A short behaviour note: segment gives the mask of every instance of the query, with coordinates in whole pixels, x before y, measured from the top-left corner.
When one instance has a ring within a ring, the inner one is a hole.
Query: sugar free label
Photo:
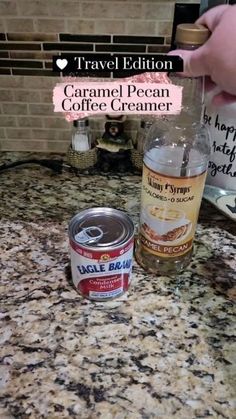
[[[206,173],[191,177],[174,177],[166,176],[152,170],[144,164],[143,173],[140,224],[140,237],[142,245],[146,250],[153,254],[164,257],[173,257],[182,255],[186,253],[191,249],[197,221],[205,180]]]

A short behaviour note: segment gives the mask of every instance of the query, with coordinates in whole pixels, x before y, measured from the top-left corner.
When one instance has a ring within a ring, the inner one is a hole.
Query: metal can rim
[[[134,236],[134,230],[135,232],[134,224],[132,220],[126,212],[109,207],[92,207],[79,212],[73,216],[69,223],[68,231],[69,239],[76,245],[84,249],[95,251],[108,251],[112,249],[118,249],[124,246],[124,244],[129,242]],[[127,235],[125,239],[121,242],[115,245],[109,245],[102,247],[94,246],[90,246],[79,243],[74,239],[73,229],[76,223],[79,219],[82,220],[85,215],[89,213],[101,212],[105,215],[106,213],[115,214],[121,219],[123,218],[126,222],[125,224],[127,227]]]

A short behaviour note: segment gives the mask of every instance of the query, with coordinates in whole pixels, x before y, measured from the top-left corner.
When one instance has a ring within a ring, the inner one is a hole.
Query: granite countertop
[[[234,286],[236,262],[235,236],[236,225],[204,201],[202,205],[195,243],[195,254],[189,268],[182,274],[176,277],[148,275],[134,261],[132,286],[128,294],[113,302],[95,303],[83,299],[73,288],[70,281],[67,231],[69,219],[80,210],[94,206],[110,206],[127,211],[134,221],[138,222],[141,177],[135,175],[125,176],[76,175],[65,170],[61,175],[53,174],[50,170],[36,166],[29,167],[25,166],[0,173],[1,180],[0,223],[1,236],[0,327],[0,418],[35,419],[41,418],[118,419],[139,419],[164,418],[190,419],[197,418],[235,418],[235,364],[235,311],[234,300],[236,295]],[[26,157],[19,154],[1,153],[1,161]]]

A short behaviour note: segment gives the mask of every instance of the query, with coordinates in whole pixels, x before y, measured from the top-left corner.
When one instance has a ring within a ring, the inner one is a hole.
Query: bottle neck
[[[202,110],[204,99],[204,78],[202,77],[193,78],[187,77],[178,76],[177,74],[173,74],[170,78],[173,84],[183,87],[182,92],[182,111],[191,115],[195,122],[200,122],[202,118]]]
[[[170,74],[170,78],[174,84],[183,87],[182,92],[182,110],[192,116],[195,122],[202,122],[202,112],[204,100],[204,77],[184,77],[175,73]],[[200,45],[190,45],[181,43],[176,45],[178,49],[189,50],[193,50],[197,49]]]

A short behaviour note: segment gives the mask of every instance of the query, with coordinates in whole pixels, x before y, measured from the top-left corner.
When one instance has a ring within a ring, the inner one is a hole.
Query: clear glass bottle
[[[79,152],[83,152],[88,151],[91,147],[91,134],[89,126],[89,122],[87,118],[81,118],[83,119],[76,120],[73,122],[72,143],[72,149]]]
[[[200,121],[202,97],[198,94],[199,84],[199,79],[191,79],[191,83],[184,83],[181,77],[177,76],[174,84],[183,84],[183,105],[180,115],[171,117],[165,120],[156,122],[151,128],[145,143],[144,156],[139,234],[136,245],[136,258],[138,262],[146,271],[159,274],[175,274],[183,270],[190,263],[193,247],[193,242],[205,181],[210,149],[208,133]],[[185,39],[188,40],[188,31],[185,30]],[[186,91],[190,85],[191,84],[191,92]],[[198,102],[198,96],[200,100],[199,106],[195,106]],[[177,28],[177,39],[179,33]],[[190,41],[193,43],[193,36]],[[182,81],[177,83],[177,79]]]

